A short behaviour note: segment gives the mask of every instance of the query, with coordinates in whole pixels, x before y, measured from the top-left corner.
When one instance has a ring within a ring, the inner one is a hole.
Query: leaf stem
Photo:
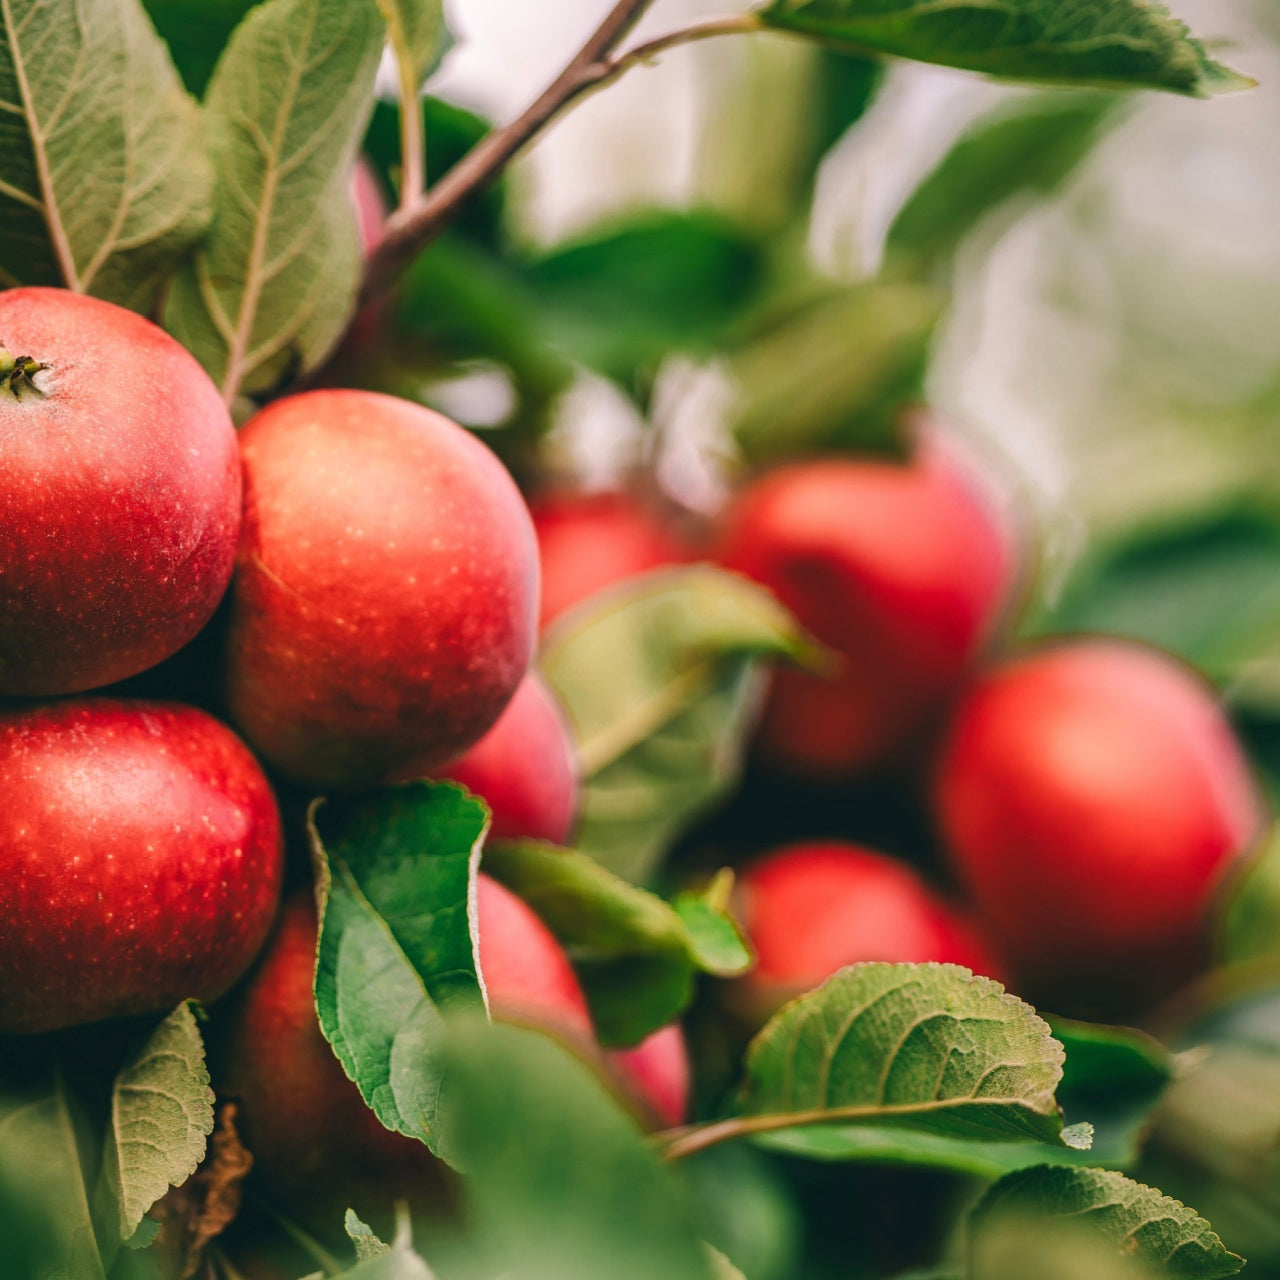
[[[398,6],[388,5],[382,9],[388,25],[391,46],[396,64],[399,89],[400,109],[401,163],[399,211],[411,208],[421,200],[425,189],[425,153],[420,96],[420,78]]]
[[[386,291],[413,259],[444,231],[463,203],[494,180],[507,163],[559,113],[585,93],[615,79],[631,67],[652,61],[661,53],[678,45],[727,34],[751,32],[763,29],[760,20],[753,14],[711,20],[650,40],[620,54],[611,56],[653,0],[621,0],[542,94],[513,122],[487,135],[427,192],[411,200],[406,199],[388,221],[382,241],[368,260],[360,298],[363,303]],[[409,192],[407,178],[402,189]]]

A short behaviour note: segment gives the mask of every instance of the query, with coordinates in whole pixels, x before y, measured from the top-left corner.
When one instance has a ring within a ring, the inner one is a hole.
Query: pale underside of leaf
[[[149,305],[166,273],[206,229],[212,212],[212,172],[204,150],[198,110],[183,90],[165,49],[135,0],[0,0],[0,152],[6,161],[0,181],[0,285],[34,284],[61,285],[140,309]]]
[[[841,971],[817,990],[785,1006],[751,1044],[742,1110],[748,1126],[778,1128],[793,1124],[868,1122],[918,1124],[942,1133],[1062,1142],[1062,1120],[1053,1094],[1062,1076],[1063,1049],[1033,1010],[994,982],[952,965],[861,964]]]
[[[191,264],[177,277],[166,312],[166,324],[200,359],[231,403],[237,393],[260,391],[317,365],[346,327],[354,302],[361,260],[348,181],[354,152],[371,104],[373,82],[384,39],[384,25],[373,0],[351,0],[339,6],[316,0],[272,0],[249,13],[217,67],[206,101],[207,133],[216,176],[214,228]]]

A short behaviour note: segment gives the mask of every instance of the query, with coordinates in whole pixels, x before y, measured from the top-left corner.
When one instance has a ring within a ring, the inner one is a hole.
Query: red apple
[[[1061,643],[995,668],[978,680],[959,705],[940,763],[936,791],[938,817],[954,865],[998,943],[1026,974],[1102,989],[1164,988],[1193,969],[1200,958],[1210,904],[1225,876],[1259,835],[1263,815],[1245,757],[1210,689],[1170,657],[1142,646],[1107,639]]]
[[[633,1048],[608,1051],[606,1060],[622,1091],[636,1102],[646,1114],[663,1127],[676,1127],[686,1122],[691,1084],[691,1070],[685,1038],[679,1023],[671,1023],[653,1033]]]
[[[486,801],[493,815],[489,839],[512,840],[525,839],[567,844],[571,836],[579,802],[579,774],[566,720],[549,689],[535,673],[528,674],[494,726],[463,757],[438,771],[438,777],[458,782]],[[406,777],[420,776],[410,769]]]
[[[129,677],[162,661],[192,638],[212,615],[230,578],[240,520],[241,475],[233,425],[215,386],[190,354],[159,328],[132,312],[93,298],[54,288],[17,288],[0,293],[0,480],[4,517],[0,532],[0,695],[51,695],[86,690]]]
[[[530,504],[538,541],[542,572],[541,626],[545,628],[571,608],[600,591],[633,576],[689,559],[683,545],[637,500],[623,493],[599,493],[591,494],[550,494]]]
[[[278,901],[282,872],[281,825],[272,792],[252,756],[229,730],[202,712],[173,704],[86,699],[0,712],[0,1032],[42,1032],[111,1018],[167,1011],[187,997],[213,1002],[245,972],[267,935]]]
[[[934,447],[922,450],[911,463],[831,458],[795,464],[765,475],[740,493],[725,515],[720,548],[721,562],[769,588],[835,656],[832,671],[822,674],[786,669],[776,672],[758,737],[762,755],[788,772],[835,779],[883,768],[905,750],[953,692],[995,625],[1009,594],[1014,556],[999,514],[951,460]]]
[[[395,1196],[406,1196],[420,1209],[449,1194],[447,1176],[421,1142],[385,1129],[366,1105],[319,1030],[313,996],[317,933],[314,903],[308,891],[288,900],[277,933],[238,1001],[223,1037],[222,1089],[241,1101],[240,1123],[255,1162],[253,1178],[280,1204],[323,1217],[322,1208],[331,1199],[338,1207],[383,1208]],[[535,914],[511,893],[483,874],[478,877],[478,927],[480,962],[492,1010],[500,1017],[542,1025],[580,1044],[595,1041],[586,1002],[564,952]]]
[[[738,915],[755,951],[758,962],[743,984],[769,1005],[814,987],[843,967],[863,961],[956,963],[988,976],[999,976],[997,965],[960,914],[937,896],[913,869],[880,853],[839,840],[789,845],[763,856],[743,870],[736,888]]]
[[[444,764],[469,748],[493,725],[525,674],[534,643],[538,587],[536,547],[527,511],[511,477],[487,447],[447,418],[409,402],[370,392],[322,389],[276,401],[253,418],[241,433],[246,479],[244,524],[231,600],[227,652],[227,687],[232,716],[267,760],[298,782],[320,786],[357,786],[382,780],[412,763],[426,770]]]

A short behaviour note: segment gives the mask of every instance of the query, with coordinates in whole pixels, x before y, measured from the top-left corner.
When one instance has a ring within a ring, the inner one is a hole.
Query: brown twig
[[[654,39],[616,56],[610,56],[646,10],[652,0],[620,0],[560,74],[520,116],[504,127],[487,135],[424,195],[396,211],[389,219],[382,240],[367,262],[361,293],[362,304],[385,292],[410,262],[448,226],[462,204],[490,183],[506,165],[534,136],[567,106],[588,91],[609,82],[633,66],[649,62],[669,48],[710,37],[757,30],[761,24],[751,15],[713,20]]]

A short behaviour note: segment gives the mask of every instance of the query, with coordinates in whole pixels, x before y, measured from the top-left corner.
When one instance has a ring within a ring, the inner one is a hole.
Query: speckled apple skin
[[[111,304],[56,288],[19,288],[0,293],[0,342],[15,356],[30,356],[49,367],[34,379],[44,395],[0,393],[0,694],[30,696],[79,692],[126,678],[162,661],[193,637],[213,614],[232,573],[240,519],[241,472],[233,425],[214,385],[187,350],[146,319]]]
[[[186,997],[213,1002],[245,972],[266,938],[278,903],[283,863],[280,820],[272,791],[253,757],[231,731],[201,711],[176,705],[90,698],[0,713],[0,1032],[43,1032],[111,1018],[166,1011]]]
[[[535,638],[538,585],[537,549],[528,512],[512,479],[486,445],[438,413],[393,397],[361,391],[321,390],[286,398],[261,411],[241,432],[247,495],[237,571],[231,593],[227,687],[232,716],[262,755],[292,779],[317,786],[357,786],[383,780],[413,761],[427,769],[454,758],[478,740],[496,720],[527,670]]]

